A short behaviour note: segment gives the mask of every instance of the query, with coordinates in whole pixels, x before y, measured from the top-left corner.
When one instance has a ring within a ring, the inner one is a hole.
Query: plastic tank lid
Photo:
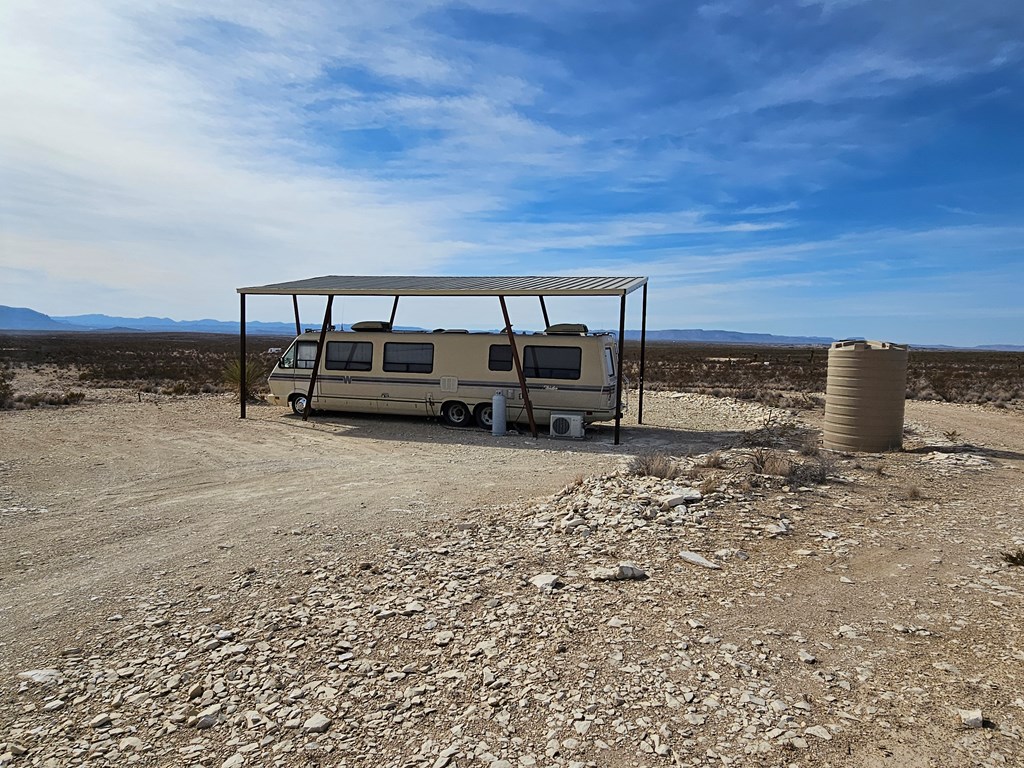
[[[891,349],[905,351],[909,349],[909,345],[886,342],[875,340],[853,339],[851,340],[842,340],[834,342],[831,346],[832,349],[873,350],[886,350]]]

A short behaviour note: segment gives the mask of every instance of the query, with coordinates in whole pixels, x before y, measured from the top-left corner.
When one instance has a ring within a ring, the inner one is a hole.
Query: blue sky
[[[0,10],[0,303],[61,315],[85,313],[230,318],[237,314],[237,287],[329,274],[615,274],[650,275],[649,328],[707,328],[949,344],[1024,343],[1024,12],[1011,0],[719,2],[344,2],[30,2],[7,0]],[[404,304],[398,321],[431,326],[497,326],[497,307],[467,300]],[[556,319],[609,327],[618,319],[616,301],[551,302]],[[288,300],[259,297],[248,305],[254,319],[289,319]],[[340,307],[347,321],[388,314],[390,301],[349,301]],[[522,327],[540,324],[537,308],[518,303],[512,321]],[[637,326],[639,302],[632,303],[628,325]],[[308,300],[302,310],[312,318],[321,305]]]

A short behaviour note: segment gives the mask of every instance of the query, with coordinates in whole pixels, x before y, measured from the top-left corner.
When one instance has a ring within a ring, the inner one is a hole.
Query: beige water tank
[[[824,436],[824,447],[836,450],[874,452],[896,450],[902,447],[908,346],[876,341],[840,341],[833,344],[828,355]]]

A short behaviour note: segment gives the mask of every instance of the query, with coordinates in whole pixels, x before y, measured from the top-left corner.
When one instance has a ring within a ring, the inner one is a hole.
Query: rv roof
[[[584,296],[624,296],[646,284],[647,277],[597,276],[512,276],[434,277],[412,276],[324,276],[289,282],[238,288],[239,294],[282,295],[364,295],[389,296],[547,296],[567,295]]]

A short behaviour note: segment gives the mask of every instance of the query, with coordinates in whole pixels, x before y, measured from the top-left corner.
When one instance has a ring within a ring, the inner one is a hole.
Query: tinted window
[[[579,379],[581,370],[581,349],[577,347],[526,346],[524,353],[524,373],[527,378]]]
[[[370,371],[372,364],[372,342],[327,342],[325,367],[330,370],[341,370]]]
[[[296,354],[296,359],[295,368],[312,369],[314,366],[317,347],[317,342],[297,342],[295,346]]]
[[[513,367],[513,361],[510,345],[491,345],[489,349],[488,364],[488,369],[492,371],[511,371]]]
[[[432,373],[434,344],[424,343],[386,343],[384,347],[384,355],[383,370],[393,372]]]

